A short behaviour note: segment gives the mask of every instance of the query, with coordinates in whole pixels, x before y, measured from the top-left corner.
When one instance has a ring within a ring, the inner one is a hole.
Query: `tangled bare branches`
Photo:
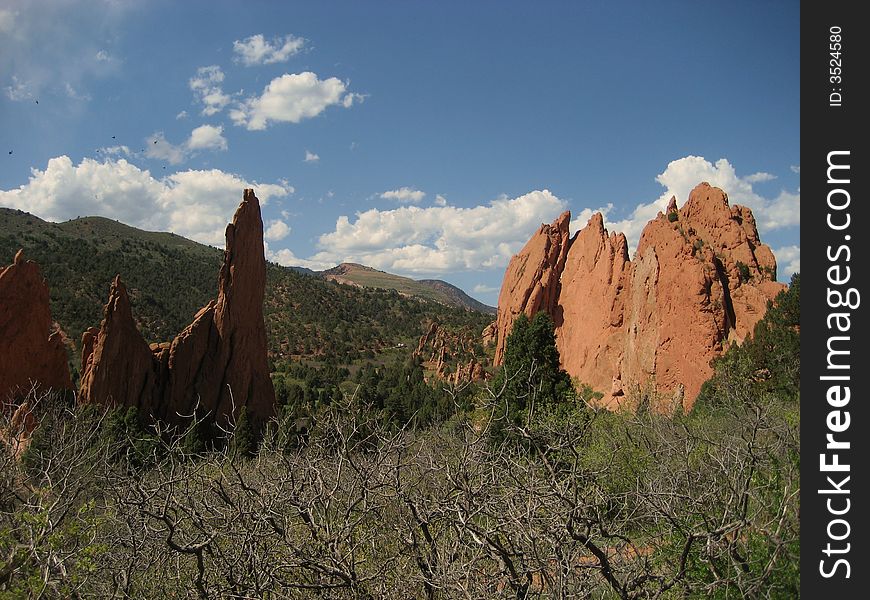
[[[715,417],[666,419],[650,415],[590,414],[584,410],[556,414],[539,407],[535,419],[497,442],[473,420],[458,420],[422,431],[385,426],[352,398],[322,411],[305,444],[286,446],[273,430],[253,457],[227,449],[194,454],[183,444],[184,436],[105,435],[107,415],[71,409],[47,396],[33,405],[41,426],[22,459],[7,442],[0,457],[0,597],[209,598],[665,598],[709,596],[782,597],[796,586],[798,473],[798,427],[779,403],[741,396]],[[0,431],[10,432],[9,417],[3,417]]]

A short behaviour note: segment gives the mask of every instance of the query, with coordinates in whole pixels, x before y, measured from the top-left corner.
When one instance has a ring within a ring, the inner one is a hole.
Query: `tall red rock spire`
[[[245,189],[242,201],[226,231],[226,247],[219,277],[217,298],[199,311],[192,322],[169,344],[153,344],[148,348],[132,321],[123,286],[118,278],[113,285],[104,321],[96,335],[91,329],[83,336],[83,348],[94,348],[84,363],[80,401],[88,403],[109,403],[140,407],[145,413],[169,423],[178,423],[198,407],[201,414],[207,412],[217,421],[236,413],[244,406],[254,420],[261,424],[275,414],[275,394],[269,374],[266,335],[263,314],[266,270],[263,241],[263,225],[258,200],[251,189]],[[99,373],[111,373],[117,365],[125,372],[129,384]],[[131,356],[125,357],[113,352],[98,353],[99,348],[130,348]],[[143,347],[149,352],[149,360],[144,360]]]
[[[49,290],[37,263],[24,259],[23,251],[19,249],[14,258],[13,264],[0,269],[0,406],[8,400],[24,396],[35,382],[42,388],[69,389],[71,384],[66,351],[63,344],[61,333],[51,319],[49,300]]]

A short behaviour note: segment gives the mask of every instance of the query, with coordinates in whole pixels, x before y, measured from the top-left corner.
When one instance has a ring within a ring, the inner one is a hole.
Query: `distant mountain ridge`
[[[495,307],[489,306],[478,301],[471,297],[458,287],[442,280],[429,279],[417,280],[389,273],[356,263],[342,263],[337,266],[318,273],[325,279],[354,286],[394,290],[404,295],[419,297],[437,302],[442,304],[495,315],[497,311]]]

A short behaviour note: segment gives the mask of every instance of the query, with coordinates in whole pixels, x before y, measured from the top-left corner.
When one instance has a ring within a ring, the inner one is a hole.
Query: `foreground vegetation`
[[[394,408],[388,392],[400,385],[401,374],[391,374],[383,386],[364,372],[355,387],[316,405],[285,389],[283,418],[268,428],[258,446],[242,419],[208,443],[191,444],[192,434],[142,427],[135,411],[104,413],[82,409],[50,396],[30,400],[40,423],[26,451],[8,444],[0,459],[0,598],[521,598],[791,598],[799,596],[799,409],[796,370],[769,371],[770,351],[785,366],[800,358],[793,317],[799,314],[799,280],[758,328],[752,342],[733,349],[716,364],[716,374],[695,409],[689,415],[623,414],[593,411],[577,391],[568,391],[549,344],[553,328],[541,319],[523,322],[516,331],[530,351],[514,351],[500,377],[468,399],[461,388],[441,390],[454,410],[420,423],[413,401]],[[7,419],[0,431],[13,434]]]

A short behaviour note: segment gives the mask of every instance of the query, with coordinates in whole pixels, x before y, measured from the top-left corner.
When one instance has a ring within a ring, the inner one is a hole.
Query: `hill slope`
[[[62,223],[49,223],[23,211],[0,208],[0,262],[9,263],[17,250],[23,247],[26,258],[38,261],[49,284],[52,314],[77,346],[85,328],[99,324],[112,279],[119,272],[127,286],[138,326],[149,343],[173,338],[216,293],[222,251],[172,234],[142,231],[102,217],[85,217]],[[432,321],[479,331],[492,319],[489,315],[443,305],[440,301],[403,296],[397,290],[351,287],[268,263],[265,315],[271,360],[278,362],[304,357],[347,363],[401,345],[410,348]]]
[[[494,315],[496,311],[495,307],[488,306],[472,298],[459,288],[442,280],[416,280],[388,273],[355,263],[342,263],[334,268],[321,272],[322,276],[329,280],[361,287],[395,290],[401,294],[408,296],[415,296],[443,304]]]

